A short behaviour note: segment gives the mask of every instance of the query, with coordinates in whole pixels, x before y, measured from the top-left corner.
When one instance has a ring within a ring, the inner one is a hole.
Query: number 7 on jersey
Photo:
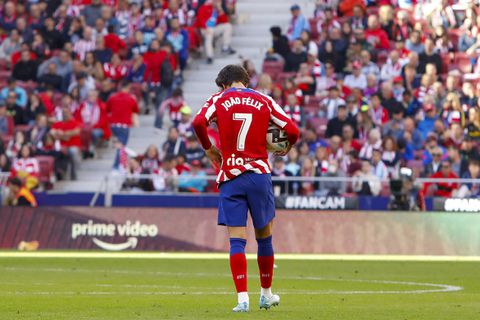
[[[233,113],[233,120],[237,120],[242,121],[242,123],[237,139],[237,150],[240,151],[244,151],[245,149],[245,144],[246,138],[252,122],[252,114],[248,113]]]

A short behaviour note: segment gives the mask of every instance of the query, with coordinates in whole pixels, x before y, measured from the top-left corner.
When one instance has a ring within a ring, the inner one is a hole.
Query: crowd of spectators
[[[305,17],[298,5],[291,6],[291,23],[285,28],[276,25],[271,28],[272,46],[266,55],[261,75],[249,69],[252,79],[251,86],[273,97],[302,128],[302,139],[285,159],[274,159],[273,176],[334,177],[354,177],[353,183],[332,182],[325,186],[313,182],[277,183],[278,191],[308,195],[355,193],[361,195],[389,195],[388,184],[381,184],[385,179],[397,177],[400,166],[410,166],[418,177],[433,178],[479,178],[480,106],[480,37],[478,31],[480,24],[480,7],[477,1],[387,1],[349,1],[319,0],[313,17]],[[479,185],[439,182],[424,184],[424,192],[428,195],[451,197],[479,196]]]
[[[131,127],[138,125],[138,113],[157,113],[155,127],[162,128],[162,114],[168,113],[173,124],[184,135],[189,130],[180,110],[185,104],[181,96],[182,72],[186,67],[191,55],[205,57],[207,63],[212,63],[216,38],[222,36],[222,52],[229,55],[235,52],[230,46],[232,27],[230,20],[235,12],[235,0],[61,0],[41,1],[1,1],[0,13],[0,171],[20,179],[29,189],[50,188],[56,179],[76,179],[79,166],[89,157],[94,157],[99,148],[115,145],[118,150],[116,158],[112,162],[115,169],[136,171],[123,162]],[[172,156],[168,156],[158,169],[167,171]],[[169,183],[160,183],[157,189],[169,189]],[[192,174],[196,174],[196,162],[192,164]],[[184,184],[181,188],[203,187]]]

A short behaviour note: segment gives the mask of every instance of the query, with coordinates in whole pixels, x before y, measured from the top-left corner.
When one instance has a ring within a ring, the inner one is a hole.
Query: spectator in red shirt
[[[456,191],[458,191],[459,185],[458,183],[435,182],[437,183],[425,183],[424,189],[426,194],[428,190],[431,187],[435,188],[434,192],[434,196],[448,198],[454,196]],[[456,179],[460,178],[452,171],[452,165],[450,160],[444,160],[440,166],[440,170],[433,174],[430,178],[435,179],[444,179],[448,178],[452,179]]]
[[[386,50],[389,49],[390,45],[387,33],[381,28],[378,20],[378,16],[374,15],[370,15],[368,19],[368,28],[365,32],[366,40],[373,45],[375,49],[382,49]]]
[[[106,109],[109,116],[109,121],[112,133],[121,144],[122,147],[127,145],[129,136],[130,129],[133,125],[134,119],[139,112],[139,108],[136,100],[133,95],[130,94],[130,85],[127,81],[120,83],[120,91],[110,96],[106,104]],[[114,168],[118,168],[120,160],[118,151],[114,163]]]
[[[81,125],[78,121],[73,118],[71,110],[68,108],[64,107],[62,111],[63,113],[63,120],[57,122],[52,125],[51,132],[52,136],[56,139],[60,141],[62,149],[65,149],[69,156],[70,160],[70,172],[72,180],[76,180],[77,176],[76,174],[81,161],[81,140],[80,136],[81,130]]]
[[[115,55],[116,53],[123,54],[124,54],[127,47],[124,41],[118,37],[115,33],[114,29],[115,29],[113,25],[109,25],[107,28],[108,32],[108,34],[104,36],[104,47],[110,49]]]
[[[153,39],[150,45],[149,51],[146,52],[143,57],[145,66],[144,79],[144,91],[147,91],[149,94],[149,98],[153,96],[153,105],[158,106],[164,100],[168,93],[168,88],[164,88],[161,83],[162,79],[162,68],[165,72],[165,70],[168,66],[163,64],[167,57],[167,52],[161,49],[159,40]],[[169,66],[172,68],[173,68],[174,63]],[[149,106],[148,99],[147,100],[147,107]]]
[[[106,109],[109,116],[109,121],[113,135],[125,146],[128,142],[129,132],[130,127],[132,127],[134,115],[140,113],[136,99],[130,94],[130,84],[127,82],[122,82],[120,86],[120,91],[110,96],[110,97],[107,101]]]

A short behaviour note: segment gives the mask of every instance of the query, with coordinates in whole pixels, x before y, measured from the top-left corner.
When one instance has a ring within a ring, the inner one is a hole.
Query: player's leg
[[[249,307],[249,300],[247,288],[247,263],[245,254],[246,238],[246,228],[248,209],[247,200],[243,191],[242,191],[244,184],[242,175],[233,180],[222,184],[220,187],[220,197],[218,217],[218,224],[227,226],[230,239],[230,265],[233,279],[238,296],[238,305],[232,310],[237,312],[248,311]]]
[[[245,253],[246,239],[247,235],[246,232],[246,227],[228,227],[230,242],[230,266],[233,279],[236,289],[238,297],[238,304],[234,311],[248,311],[249,299],[247,285],[247,262]]]
[[[275,204],[271,179],[270,174],[249,174],[253,187],[248,194],[248,199],[249,207],[255,229],[255,233],[258,246],[257,260],[259,269],[261,285],[260,308],[264,308],[268,309],[272,306],[278,305],[279,301],[278,295],[273,295],[271,291],[272,280],[273,278],[274,252],[272,242],[272,236],[273,220],[275,216]]]
[[[258,247],[257,256],[261,286],[261,294],[268,297],[272,296],[271,289],[273,275],[274,259],[274,252],[272,242],[272,232],[273,220],[264,227],[265,228],[259,229],[255,229],[255,234],[257,242]]]

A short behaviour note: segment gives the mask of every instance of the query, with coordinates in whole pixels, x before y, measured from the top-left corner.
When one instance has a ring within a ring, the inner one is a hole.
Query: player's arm
[[[192,123],[193,128],[198,139],[205,150],[208,157],[212,162],[216,166],[221,166],[222,160],[221,153],[211,142],[208,135],[208,127],[211,122],[216,118],[216,109],[215,104],[210,98],[195,117]]]
[[[270,119],[274,124],[283,129],[284,129],[291,147],[298,141],[299,137],[299,129],[295,123],[284,111],[274,100],[267,96],[271,112],[270,115]]]

